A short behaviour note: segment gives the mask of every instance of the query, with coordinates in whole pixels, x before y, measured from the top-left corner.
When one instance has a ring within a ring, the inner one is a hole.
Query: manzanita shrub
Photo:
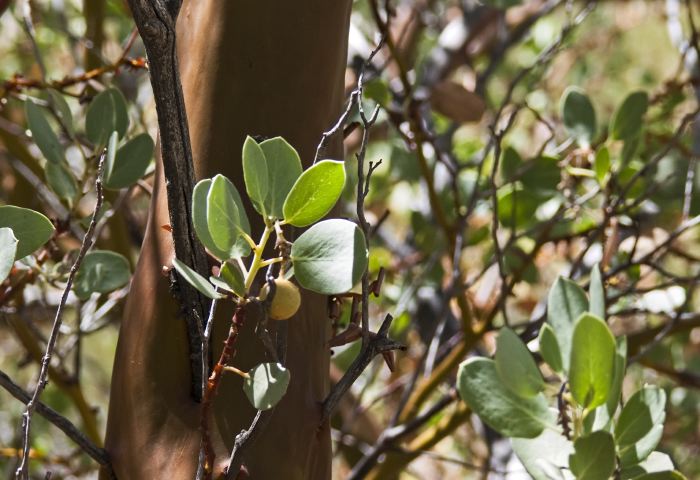
[[[326,216],[339,199],[345,184],[344,162],[322,159],[303,172],[299,155],[292,146],[279,136],[259,143],[249,136],[243,144],[242,159],[247,197],[264,222],[263,232],[252,232],[241,196],[231,181],[222,175],[200,181],[195,187],[192,200],[193,223],[198,237],[209,253],[218,260],[218,275],[205,278],[176,258],[172,263],[179,274],[201,293],[214,300],[228,299],[241,308],[252,302],[261,303],[268,299],[270,319],[285,320],[292,316],[300,305],[297,287],[290,281],[293,277],[304,288],[325,295],[346,293],[359,281],[368,264],[368,251],[363,233],[355,223],[344,219],[319,220]],[[283,397],[290,380],[289,371],[277,363],[263,363],[246,373],[240,372],[245,378],[243,389],[253,406],[261,410],[270,409]],[[267,280],[275,285],[274,298],[266,299],[270,288],[266,282],[262,288],[255,282],[265,267],[280,263],[276,278]],[[285,234],[285,226],[310,227],[292,242]],[[265,259],[266,248],[274,236],[274,256]],[[257,242],[252,238],[256,233],[260,236]]]
[[[531,476],[537,480],[602,480],[612,478],[623,480],[675,480],[684,478],[675,468],[669,456],[655,450],[662,436],[666,402],[665,391],[655,386],[644,386],[625,400],[622,395],[627,355],[626,337],[615,338],[605,320],[605,293],[598,266],[592,270],[588,297],[583,289],[571,280],[559,278],[551,288],[548,299],[546,322],[542,324],[537,341],[541,367],[528,347],[512,329],[504,326],[498,334],[494,358],[473,357],[460,364],[457,385],[461,397],[488,426],[512,440],[513,449]]]

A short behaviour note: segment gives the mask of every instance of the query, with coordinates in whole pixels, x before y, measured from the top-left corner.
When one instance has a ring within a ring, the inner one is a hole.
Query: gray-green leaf
[[[0,227],[10,227],[18,241],[17,249],[15,259],[20,259],[32,253],[47,242],[51,237],[54,231],[54,227],[47,217],[37,212],[29,209],[9,205],[7,206],[0,206]]]
[[[561,353],[564,371],[568,371],[569,367],[572,337],[575,322],[588,307],[588,301],[582,288],[572,281],[563,277],[559,277],[550,290],[548,300],[547,321],[552,327],[556,336]]]
[[[528,438],[538,437],[546,427],[553,427],[554,420],[544,396],[540,394],[531,398],[523,398],[516,395],[501,382],[493,360],[480,357],[468,359],[460,365],[457,378],[457,388],[461,397],[474,412],[486,423],[504,436]]]
[[[113,131],[118,131],[118,138],[122,138],[126,133],[129,123],[128,113],[125,99],[120,91],[115,88],[110,88],[95,96],[88,108],[86,115],[86,134],[89,140],[94,144],[98,146],[105,145]]]
[[[221,267],[220,274],[220,279],[224,281],[228,286],[230,291],[231,291],[239,296],[243,297],[245,293],[245,280],[244,275],[237,263],[233,262],[224,262]]]
[[[497,340],[497,347],[495,355],[496,369],[501,380],[507,388],[517,395],[526,398],[531,398],[544,390],[545,385],[541,374],[531,354],[525,345],[515,332],[505,326],[500,330]]]
[[[0,230],[0,284],[6,279],[10,272],[14,263],[18,242],[13,233],[12,229],[7,227],[2,227]]]
[[[368,263],[368,254],[363,233],[355,224],[349,221],[340,219],[332,219],[317,223],[301,235],[293,244],[291,251],[291,259],[293,263],[296,278],[301,286],[318,293],[329,295],[347,292],[358,282],[365,271]]]
[[[590,410],[606,402],[611,388],[614,370],[615,352],[616,348],[614,336],[603,320],[586,312],[577,321],[573,334],[569,380],[572,395],[578,404]]]
[[[193,225],[198,238],[211,254],[221,260],[225,260],[229,257],[229,252],[218,248],[214,242],[209,231],[207,219],[207,199],[212,183],[212,179],[203,179],[195,185],[192,198],[192,205]]]
[[[202,276],[194,270],[176,258],[173,258],[173,266],[180,276],[192,286],[207,297],[213,299],[217,299],[224,298],[224,295],[218,293],[209,281],[208,281]]]
[[[254,207],[261,215],[266,216],[266,201],[269,193],[268,186],[269,178],[268,173],[267,162],[263,151],[259,144],[251,137],[247,137],[243,145],[242,158],[243,171],[246,190]]]
[[[55,108],[56,113],[62,124],[66,129],[70,135],[74,135],[73,119],[71,110],[64,97],[61,93],[53,89],[49,89],[47,90],[50,100]]]
[[[102,293],[107,293],[123,286],[130,280],[130,271],[129,264],[126,258],[116,252],[101,250],[94,250],[86,254],[75,277],[74,290],[79,299],[86,300],[93,292]]]
[[[615,444],[611,434],[604,431],[597,431],[583,437],[580,437],[575,441],[574,446],[575,452],[570,456],[569,463],[570,469],[576,476],[576,480],[601,480],[608,479],[613,473],[615,469]]]
[[[596,133],[596,116],[594,108],[590,100],[583,90],[577,87],[568,87],[563,95],[561,102],[561,113],[564,125],[571,136],[582,146],[586,147],[590,145]]]
[[[49,162],[56,163],[62,162],[64,158],[64,150],[55,133],[52,129],[46,117],[43,109],[30,100],[25,102],[25,110],[28,126],[32,134],[32,138],[44,156]]]
[[[154,142],[146,132],[131,139],[117,150],[111,165],[105,167],[105,179],[104,184],[106,188],[116,190],[128,187],[132,185],[142,177],[146,171],[152,158],[154,146]]]
[[[59,163],[49,162],[45,163],[45,170],[46,180],[51,189],[61,198],[69,202],[70,205],[79,192],[79,187],[72,173],[63,161]]]
[[[511,443],[514,451],[530,475],[536,480],[551,480],[553,469],[564,470],[563,477],[568,480],[574,478],[567,472],[569,455],[574,452],[572,442],[565,437],[561,432],[546,428],[540,435],[533,439],[519,438],[512,438]]]
[[[250,235],[250,226],[239,194],[232,182],[222,175],[216,175],[213,179],[207,198],[207,223],[210,236],[218,249],[227,253],[224,259],[248,256],[251,247],[242,235]]]
[[[640,131],[642,127],[643,117],[647,110],[648,106],[648,97],[646,92],[642,91],[637,91],[628,95],[615,113],[611,122],[611,133],[613,138],[619,140],[627,140],[636,136]]]
[[[539,338],[539,347],[540,353],[545,362],[549,365],[552,370],[558,373],[563,373],[563,367],[562,358],[557,339],[553,330],[549,324],[544,323],[540,329]]]
[[[637,442],[647,435],[655,425],[662,425],[665,419],[665,413],[666,395],[663,389],[653,386],[645,386],[634,394],[623,407],[615,429],[615,436],[619,445],[622,449]]]
[[[244,382],[243,389],[246,395],[253,406],[259,410],[266,410],[271,408],[277,404],[285,394],[289,384],[290,378],[290,371],[280,364],[276,363],[264,363],[257,366],[248,372],[249,376]]]
[[[283,204],[289,192],[299,176],[302,174],[302,168],[299,156],[295,149],[281,137],[277,137],[263,141],[260,145],[265,156],[268,176],[268,194],[266,198],[265,205],[267,214],[279,219],[283,219]]]
[[[343,161],[324,160],[317,163],[302,173],[293,186],[286,199],[283,207],[284,219],[287,223],[299,227],[305,227],[323,218],[333,207],[342,193],[345,183],[345,170]]]

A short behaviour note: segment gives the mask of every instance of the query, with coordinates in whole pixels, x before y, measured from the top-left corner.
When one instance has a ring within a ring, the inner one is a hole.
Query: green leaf
[[[505,326],[500,330],[497,340],[497,347],[495,355],[495,361],[496,369],[501,380],[507,388],[517,395],[526,398],[531,398],[544,390],[545,386],[542,376],[530,352],[517,334]]]
[[[519,170],[523,165],[523,161],[518,152],[512,147],[508,146],[502,152],[500,166],[500,172],[501,178],[504,183],[514,180]]]
[[[564,371],[568,371],[571,351],[572,334],[575,322],[588,307],[588,302],[584,291],[574,282],[568,279],[559,277],[550,290],[548,299],[547,320],[552,327],[556,336],[561,353]]]
[[[515,394],[504,385],[500,380],[493,360],[481,357],[474,357],[467,360],[460,365],[457,378],[457,388],[461,397],[474,412],[479,415],[484,422],[504,436],[530,438],[536,437],[542,433],[545,428],[553,428],[554,420],[544,396],[540,394],[531,398],[523,398]]]
[[[626,141],[636,136],[641,130],[643,123],[643,119],[648,107],[648,97],[646,92],[642,91],[637,91],[628,95],[615,113],[611,122],[611,134],[613,139]]]
[[[603,319],[606,319],[605,295],[602,277],[598,263],[593,268],[591,273],[589,291],[590,302],[589,303],[589,311],[593,314]]]
[[[540,329],[539,338],[539,345],[540,353],[545,362],[557,373],[562,373],[563,369],[562,358],[557,339],[554,331],[549,324],[544,323]]]
[[[57,136],[52,129],[46,117],[43,109],[30,100],[25,102],[25,110],[28,126],[32,134],[32,138],[48,162],[57,163],[61,163],[64,158],[64,150],[59,141]]]
[[[247,256],[250,252],[250,245],[242,235],[250,235],[250,226],[241,199],[235,186],[224,176],[219,174],[214,177],[207,198],[207,223],[210,236],[218,249],[226,253],[225,259]]]
[[[606,404],[607,410],[611,419],[616,412],[620,401],[626,367],[627,353],[627,342],[626,337],[623,336],[616,339],[616,348],[614,364],[614,373],[610,390]]]
[[[610,155],[609,151],[607,147],[603,146],[596,153],[594,161],[594,169],[597,181],[600,185],[604,185],[607,174],[610,172],[611,166],[611,162]]]
[[[194,270],[175,257],[173,260],[173,265],[175,269],[182,278],[201,293],[211,299],[217,299],[224,298],[224,295],[216,292],[214,287],[202,276]]]
[[[7,206],[0,206],[0,227],[10,227],[18,241],[17,249],[15,259],[20,259],[32,253],[47,242],[51,237],[54,231],[54,227],[47,217],[37,212],[29,209],[9,205]]]
[[[318,293],[329,295],[347,292],[358,282],[367,268],[368,256],[364,235],[357,225],[350,221],[339,219],[332,219],[317,223],[302,234],[293,244],[291,250],[291,259],[293,263],[296,278],[301,286]]]
[[[143,133],[134,137],[117,150],[112,163],[109,168],[105,167],[105,180],[104,184],[106,188],[116,190],[129,187],[140,179],[145,173],[152,159],[154,147],[154,143],[151,137],[147,133]]]
[[[663,425],[665,418],[665,413],[666,395],[663,389],[653,386],[645,386],[634,394],[623,407],[615,429],[615,436],[618,444],[623,451],[625,447],[632,445],[640,440],[650,433],[654,426]]]
[[[246,288],[245,287],[245,280],[244,275],[237,263],[233,262],[223,262],[220,272],[220,279],[224,281],[228,287],[229,290],[241,297],[245,295]]]
[[[130,276],[130,269],[129,264],[126,258],[119,254],[111,251],[99,250],[94,250],[86,254],[75,277],[74,290],[77,296],[82,300],[86,300],[93,292],[102,293],[107,293],[115,290],[128,283]]]
[[[59,163],[47,162],[45,165],[45,174],[47,183],[54,192],[61,198],[71,203],[79,193],[79,188],[75,179],[72,173],[67,166],[63,162]]]
[[[562,97],[561,104],[561,114],[564,125],[571,136],[576,140],[578,144],[584,147],[588,147],[591,143],[596,133],[596,116],[594,108],[590,100],[583,90],[577,87],[567,87]]]
[[[269,181],[267,163],[264,152],[257,142],[252,138],[248,136],[245,141],[243,146],[242,159],[244,178],[247,192],[255,209],[262,215],[266,217],[266,202],[269,193],[268,186]]]
[[[95,96],[88,108],[86,115],[86,134],[88,138],[94,145],[101,146],[106,144],[113,131],[117,131],[119,139],[125,135],[129,124],[126,102],[121,92],[115,88],[110,88]]]
[[[636,477],[634,477],[634,480],[686,480],[685,476],[679,472],[674,470],[675,471],[669,471],[649,473]]]
[[[72,113],[63,95],[59,92],[53,89],[48,89],[47,91],[51,101],[62,124],[66,129],[70,135],[74,135],[74,130]]]
[[[604,431],[597,431],[583,437],[579,437],[575,442],[574,445],[575,452],[570,456],[569,463],[571,472],[575,474],[577,480],[601,480],[608,479],[613,473],[615,469],[615,443],[611,434]]]
[[[511,438],[513,450],[534,480],[549,480],[556,478],[556,470],[564,469],[568,471],[569,463],[569,455],[574,451],[572,442],[566,439],[561,432],[546,428],[540,435],[533,439],[517,438]]]
[[[304,227],[316,222],[325,216],[333,207],[342,193],[345,183],[345,173],[344,162],[329,160],[324,160],[317,163],[302,173],[293,186],[286,199],[283,206],[284,220],[293,226]]]
[[[280,364],[276,363],[264,363],[257,366],[248,372],[249,376],[244,382],[243,389],[251,404],[258,410],[266,410],[272,408],[279,402],[286,392],[290,381],[290,371]]]
[[[297,179],[302,173],[302,168],[299,156],[295,149],[290,145],[281,137],[276,137],[264,141],[259,144],[265,156],[268,176],[268,194],[266,198],[265,205],[267,214],[279,219],[283,219],[283,205],[288,194]]]
[[[197,183],[193,190],[192,203],[193,226],[199,239],[211,254],[221,260],[227,260],[229,252],[217,247],[209,232],[207,217],[207,199],[212,183],[212,179],[204,179]]]
[[[13,233],[12,229],[7,227],[2,227],[0,230],[0,284],[6,279],[10,272],[14,263],[18,242]]]
[[[603,320],[593,315],[585,313],[577,321],[573,333],[569,379],[571,393],[578,404],[590,410],[606,402],[610,391],[614,372],[615,352],[615,340],[610,330]]]

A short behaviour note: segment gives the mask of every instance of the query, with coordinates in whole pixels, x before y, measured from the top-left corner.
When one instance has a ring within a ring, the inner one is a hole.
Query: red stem
[[[211,479],[215,457],[215,453],[212,446],[210,433],[211,407],[224,373],[224,368],[235,354],[235,344],[238,334],[244,323],[245,317],[245,306],[238,306],[235,311],[231,323],[230,330],[217,364],[215,365],[207,383],[207,387],[203,397],[200,421],[200,426],[202,433],[202,439],[205,457],[204,466],[204,479]]]

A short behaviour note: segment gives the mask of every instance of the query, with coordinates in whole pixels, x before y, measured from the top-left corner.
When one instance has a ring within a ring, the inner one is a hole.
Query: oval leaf
[[[243,146],[242,159],[244,178],[247,192],[255,209],[262,215],[266,217],[266,200],[268,196],[268,171],[266,159],[262,149],[254,139],[248,136],[245,141]]]
[[[281,219],[283,218],[283,205],[291,188],[302,173],[302,168],[299,156],[295,149],[281,137],[277,137],[263,141],[260,146],[265,156],[268,178],[267,186],[268,188],[268,194],[265,201],[265,209],[268,215]]]
[[[541,374],[530,352],[517,334],[505,326],[500,330],[497,340],[497,347],[495,357],[496,369],[503,384],[514,393],[525,398],[532,398],[545,389],[545,385]]]
[[[606,402],[611,386],[613,377],[616,345],[615,340],[610,330],[603,320],[587,313],[582,315],[576,323],[573,335],[569,379],[571,393],[578,404],[590,410]]]
[[[207,198],[207,224],[210,236],[218,250],[226,252],[225,259],[247,256],[250,252],[250,247],[247,241],[242,237],[243,233],[250,235],[250,226],[239,194],[230,180],[222,175],[216,175],[213,179]]]
[[[530,438],[538,437],[546,427],[553,427],[554,420],[543,395],[538,395],[531,398],[523,398],[516,395],[502,384],[499,378],[494,361],[489,359],[480,357],[468,359],[460,365],[457,378],[457,388],[461,397],[474,412],[486,423],[504,436]]]
[[[512,438],[511,442],[513,450],[534,480],[550,480],[557,477],[552,475],[553,471],[556,475],[555,469],[559,470],[563,469],[568,470],[569,462],[568,464],[569,456],[574,451],[572,442],[565,437],[561,432],[549,429],[545,429],[538,437],[530,439],[518,438]],[[564,476],[568,479],[572,476]]]
[[[207,199],[212,182],[212,179],[204,179],[197,183],[193,190],[192,203],[192,207],[193,225],[196,233],[200,241],[210,253],[219,259],[224,260],[228,258],[229,252],[218,248],[214,242],[209,232],[207,220]]]
[[[648,106],[648,97],[646,92],[642,91],[637,91],[628,95],[615,113],[611,122],[611,130],[612,138],[619,140],[626,140],[631,139],[637,135],[641,130],[643,122],[643,117],[647,110]]]
[[[540,329],[539,338],[539,347],[541,356],[554,372],[561,373],[563,372],[563,367],[561,354],[558,343],[554,331],[549,324],[544,323]]]
[[[126,102],[121,92],[115,88],[110,88],[95,96],[88,108],[86,115],[86,134],[89,140],[94,144],[100,146],[106,144],[113,131],[117,131],[119,139],[123,137],[127,130],[129,121]]]
[[[345,170],[343,162],[330,160],[322,160],[308,169],[297,179],[283,205],[284,220],[288,223],[298,227],[304,227],[312,224],[324,217],[335,205],[343,190],[345,183]]]
[[[596,431],[589,435],[577,439],[574,444],[575,453],[570,456],[569,465],[571,472],[575,474],[577,480],[601,480],[610,478],[615,469],[615,444],[611,434],[604,431]]]
[[[7,206],[0,206],[0,227],[10,227],[18,241],[17,250],[15,255],[15,259],[20,259],[32,253],[47,242],[51,237],[54,231],[54,227],[47,217],[37,212],[29,209],[9,205]]]
[[[130,271],[129,264],[126,258],[119,254],[111,251],[95,250],[86,254],[75,277],[74,290],[79,299],[86,300],[93,292],[102,293],[107,293],[123,286],[130,280]]]
[[[140,179],[145,173],[149,165],[153,155],[154,143],[149,134],[143,133],[131,139],[116,151],[113,162],[109,169],[105,165],[105,180],[104,184],[106,188],[115,190],[125,188],[130,186]]]
[[[291,251],[291,259],[293,263],[295,275],[301,286],[318,293],[329,295],[347,292],[358,282],[365,271],[368,263],[368,254],[363,233],[356,224],[346,220],[334,219],[320,222],[302,234],[293,244]]]
[[[61,93],[53,89],[48,89],[47,91],[51,102],[55,109],[56,113],[62,124],[71,136],[74,135],[73,119],[71,110],[64,97]]]
[[[28,100],[25,104],[25,110],[28,126],[32,134],[32,138],[44,156],[49,162],[56,163],[61,163],[64,158],[64,150],[59,141],[57,136],[52,129],[45,115],[43,108],[38,106],[32,101]]]
[[[10,272],[14,263],[18,242],[13,233],[12,229],[7,227],[2,227],[0,230],[0,284],[6,279]]]
[[[67,166],[63,162],[59,163],[47,162],[45,166],[45,170],[46,180],[51,189],[61,198],[71,203],[79,192],[79,188],[75,179],[72,173]]]
[[[247,397],[253,406],[259,410],[266,410],[271,408],[279,402],[286,392],[290,381],[290,371],[280,364],[276,363],[264,363],[257,366],[248,372],[249,376],[244,382],[243,389]]]
[[[561,353],[564,370],[568,372],[571,348],[572,336],[575,322],[588,307],[588,302],[585,293],[582,288],[572,281],[563,277],[559,277],[555,282],[550,291],[548,299],[547,316],[547,321],[552,327],[556,336]]]
[[[212,299],[217,299],[224,298],[224,295],[218,293],[212,285],[202,276],[194,270],[176,258],[173,258],[173,266],[181,277],[201,293]]]
[[[245,284],[245,277],[238,264],[233,262],[224,262],[221,267],[220,274],[220,278],[228,285],[230,290],[239,296],[243,297],[246,291]]]
[[[590,145],[596,133],[596,116],[594,108],[590,100],[583,90],[577,87],[568,87],[563,95],[561,102],[561,114],[564,125],[571,136],[582,146],[586,147]]]
[[[615,430],[615,436],[618,443],[621,448],[636,443],[649,433],[655,425],[662,425],[665,419],[665,413],[666,395],[663,389],[653,386],[646,386],[635,393],[624,406],[617,423]]]

